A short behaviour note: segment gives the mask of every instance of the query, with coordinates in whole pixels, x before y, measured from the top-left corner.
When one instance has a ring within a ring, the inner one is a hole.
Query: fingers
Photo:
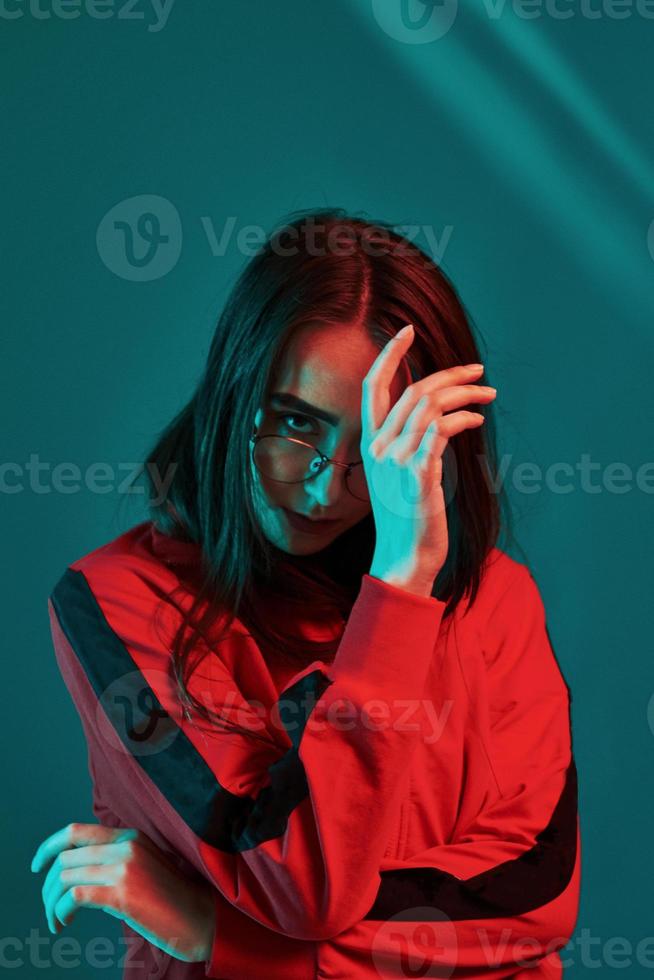
[[[100,885],[107,886],[112,892],[116,883],[117,869],[115,865],[84,865],[80,866],[58,868],[57,874],[49,880],[47,892],[43,898],[46,917],[50,931],[54,933],[58,932],[58,926],[69,924],[66,915],[62,913],[62,900],[75,886]]]
[[[398,461],[404,461],[419,450],[422,457],[427,451],[434,456],[441,456],[448,441],[451,437],[467,428],[477,428],[485,422],[485,417],[480,413],[464,410],[433,418],[434,410],[427,395],[417,403],[401,434],[393,440],[389,450]],[[435,429],[430,436],[426,433],[433,425]]]
[[[481,426],[485,421],[485,417],[480,413],[473,412],[465,411],[454,412],[440,418],[438,422],[439,429],[441,436],[448,439],[453,435],[462,431],[466,428]]]
[[[54,932],[57,924],[54,915],[54,909],[59,899],[71,884],[101,883],[114,885],[126,859],[125,842],[119,841],[100,845],[93,845],[63,850],[53,861],[46,876],[41,893],[49,928]]]
[[[100,909],[120,918],[119,910],[115,908],[114,901],[115,890],[113,887],[89,883],[85,884],[72,884],[58,899],[52,913],[54,921],[59,921],[63,925],[69,925],[79,908],[83,907]]]
[[[70,823],[45,839],[38,847],[31,861],[31,870],[35,872],[43,870],[65,849],[81,847],[93,844],[102,844],[131,839],[137,836],[139,832],[133,828],[115,828],[97,824]]]
[[[362,387],[362,439],[368,441],[372,439],[386,417],[390,404],[390,386],[403,357],[413,341],[414,335],[413,325],[409,324],[397,333],[385,346],[375,360],[364,379]]]
[[[417,399],[414,390],[407,390],[391,411],[384,425],[374,441],[379,452],[394,444],[399,444],[403,453],[415,450],[423,437],[427,423],[436,415],[441,434],[446,434],[440,422],[446,417],[443,413],[470,403],[490,403],[496,396],[496,389],[472,384],[461,384],[454,386],[433,388]],[[478,413],[467,413],[471,416],[484,418]]]
[[[388,414],[383,424],[377,433],[375,441],[379,449],[384,449],[398,436],[420,399],[438,393],[438,398],[446,397],[449,401],[446,408],[455,407],[473,399],[482,399],[490,392],[495,393],[495,389],[468,383],[483,370],[483,365],[478,365],[471,371],[468,366],[458,365],[435,373],[407,387]],[[458,391],[465,392],[465,395],[453,395]]]
[[[99,881],[109,882],[124,858],[125,844],[135,840],[141,843],[143,835],[135,828],[115,828],[97,824],[71,823],[48,836],[38,847],[32,859],[31,870],[35,872],[49,868],[42,889],[42,894],[49,930],[54,933],[59,932],[61,917],[54,914],[63,895],[70,889],[71,883],[82,884],[93,884]]]

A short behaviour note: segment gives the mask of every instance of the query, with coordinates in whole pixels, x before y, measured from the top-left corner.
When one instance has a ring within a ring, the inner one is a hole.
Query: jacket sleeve
[[[405,712],[406,699],[421,697],[446,605],[435,598],[418,596],[365,574],[333,661],[328,666],[317,660],[293,676],[278,696],[279,721],[274,742],[191,723],[180,709],[163,631],[154,614],[157,592],[141,571],[114,559],[67,570],[50,597],[51,628],[59,667],[91,740],[109,768],[114,788],[104,792],[117,799],[124,796],[141,807],[179,853],[203,874],[235,908],[269,930],[299,939],[316,940],[332,937],[361,919],[374,901],[381,881],[379,869],[403,790],[402,778],[420,736],[409,726],[394,723]],[[210,672],[195,671],[196,696],[210,696],[213,711],[224,706],[238,724],[261,728],[261,719],[244,698],[220,658],[210,656]],[[218,920],[213,961],[219,959],[221,924]],[[385,705],[385,724],[379,725],[379,701]],[[371,719],[367,704],[374,701]]]
[[[381,888],[368,917],[390,920],[400,908],[431,908],[440,958],[456,976],[491,968],[525,970],[525,976],[560,976],[561,965],[557,950],[568,942],[576,924],[580,883],[580,846],[576,772],[572,748],[569,691],[555,659],[546,626],[544,608],[537,586],[527,567],[516,563],[511,583],[496,604],[480,638],[487,667],[488,716],[476,719],[483,734],[490,771],[489,789],[479,814],[455,828],[451,841],[410,855],[397,870],[383,871]]]

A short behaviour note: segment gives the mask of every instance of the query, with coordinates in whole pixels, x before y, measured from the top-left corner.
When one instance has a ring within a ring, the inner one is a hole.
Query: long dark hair
[[[298,609],[337,611],[345,622],[373,557],[375,530],[372,512],[315,556],[294,556],[280,550],[263,536],[254,512],[249,454],[255,416],[291,335],[302,325],[319,322],[363,326],[379,349],[408,321],[414,324],[415,338],[407,356],[413,382],[448,366],[483,361],[468,314],[446,274],[422,249],[382,221],[371,222],[339,208],[294,211],[243,269],[219,318],[204,371],[190,400],[163,430],[134,479],[146,472],[150,519],[159,532],[200,545],[201,567],[192,607],[184,612],[170,651],[179,694],[188,718],[191,709],[206,719],[242,731],[187,690],[190,676],[201,660],[226,637],[236,617],[267,654],[288,659],[300,669],[315,659],[333,657],[339,640],[312,642],[292,634],[293,615],[288,615],[289,628],[280,633],[257,610],[257,597],[281,595]],[[462,431],[449,441],[444,457],[443,474],[450,546],[431,594],[446,602],[445,619],[465,596],[473,604],[485,561],[503,528],[510,534],[510,504],[502,486],[498,491],[494,414],[491,406],[474,406],[486,419],[482,426]],[[151,473],[166,474],[175,470],[166,499],[162,500]],[[211,633],[220,621],[223,631]]]

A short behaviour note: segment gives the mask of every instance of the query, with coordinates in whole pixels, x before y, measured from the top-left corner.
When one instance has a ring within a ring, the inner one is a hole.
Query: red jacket
[[[71,563],[48,599],[57,662],[85,729],[94,790],[93,811],[102,824],[141,828],[190,875],[201,875],[215,886],[216,934],[210,961],[187,965],[151,945],[124,925],[130,960],[144,963],[141,969],[125,967],[125,977],[198,978],[206,976],[234,980],[309,980],[317,978],[376,980],[380,977],[560,978],[560,950],[570,939],[576,922],[580,881],[580,851],[576,773],[571,745],[570,694],[550,646],[540,592],[528,569],[497,548],[488,557],[477,598],[464,616],[465,601],[443,622],[445,602],[413,594],[366,574],[346,624],[307,619],[298,626],[310,636],[342,635],[335,658],[294,671],[267,660],[241,623],[193,675],[190,688],[214,710],[226,708],[245,733],[227,733],[182,712],[169,663],[170,641],[192,594],[192,570],[198,567],[198,546],[169,539],[146,521]],[[167,594],[182,584],[181,597],[172,602]]]

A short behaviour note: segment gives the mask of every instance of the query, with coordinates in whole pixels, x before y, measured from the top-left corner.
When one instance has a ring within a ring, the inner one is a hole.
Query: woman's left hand
[[[113,828],[98,824],[71,823],[48,837],[40,844],[32,860],[31,870],[35,872],[50,866],[42,888],[42,894],[50,932],[58,933],[63,925],[69,924],[80,907],[104,910],[124,922],[148,941],[172,956],[186,962],[209,960],[215,925],[215,897],[213,887],[206,882],[188,879],[167,855],[143,832],[130,828]]]

